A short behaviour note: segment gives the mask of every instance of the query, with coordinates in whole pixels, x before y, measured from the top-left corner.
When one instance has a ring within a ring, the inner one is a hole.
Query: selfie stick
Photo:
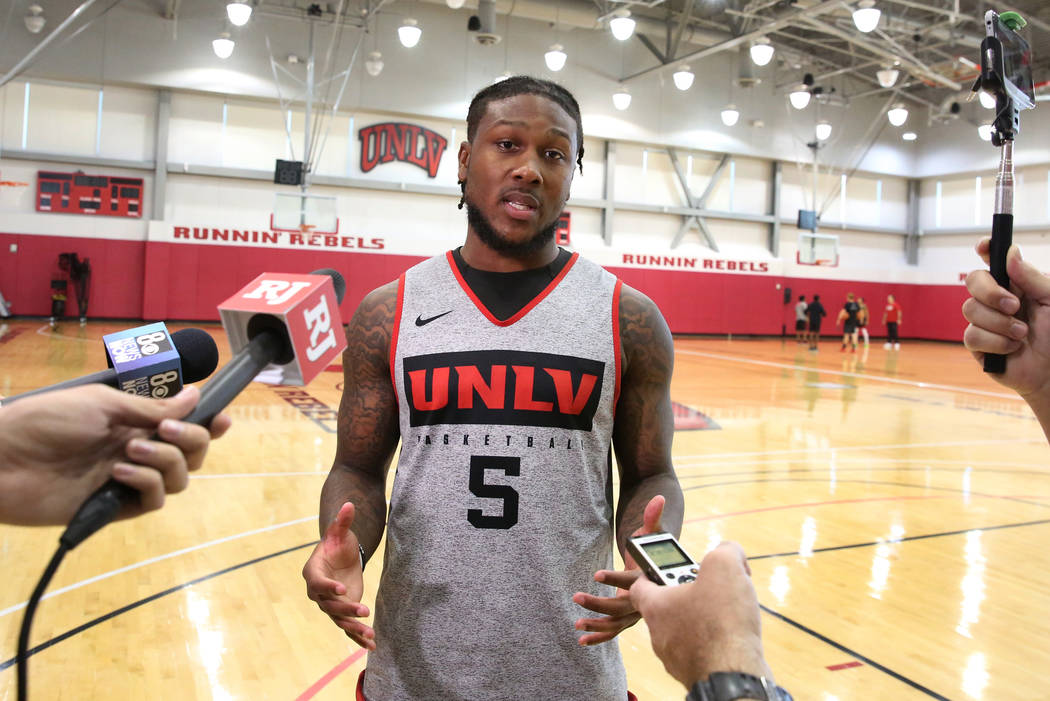
[[[988,35],[981,43],[981,72],[973,91],[982,89],[996,95],[996,115],[992,132],[992,144],[1001,147],[1000,164],[996,179],[995,200],[989,256],[991,273],[998,284],[1005,289],[1009,289],[1010,282],[1006,267],[1007,253],[1012,243],[1014,171],[1013,162],[1013,143],[1019,128],[1019,113],[1021,109],[1034,107],[1027,97],[1013,85],[1006,75],[1003,44],[996,36]],[[1024,26],[1024,20],[1015,13],[998,14],[990,10],[986,15],[986,22],[990,27],[1001,21],[1012,30]],[[987,353],[984,357],[984,372],[1000,374],[1006,370],[1006,355]]]

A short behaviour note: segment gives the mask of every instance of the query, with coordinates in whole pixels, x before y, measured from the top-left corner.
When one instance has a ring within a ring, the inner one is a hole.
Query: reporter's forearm
[[[336,464],[332,469],[322,489],[320,505],[319,527],[322,537],[330,522],[336,518],[342,505],[348,501],[354,503],[355,513],[352,529],[368,557],[378,548],[385,528],[386,502],[385,497],[385,478],[371,473]]]
[[[1040,424],[1046,437],[1050,442],[1050,389],[1046,389],[1033,392],[1022,397],[1032,410]]]

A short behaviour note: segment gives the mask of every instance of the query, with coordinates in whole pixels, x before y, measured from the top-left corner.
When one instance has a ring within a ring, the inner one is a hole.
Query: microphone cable
[[[16,658],[17,662],[17,701],[28,701],[28,659],[29,653],[28,646],[32,621],[39,603],[47,587],[69,549],[60,539],[59,547],[55,552],[44,573],[38,582],[27,604],[20,629],[18,638]]]

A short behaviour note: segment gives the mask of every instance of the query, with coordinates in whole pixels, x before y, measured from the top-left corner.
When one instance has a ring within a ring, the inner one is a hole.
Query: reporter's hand
[[[628,590],[642,572],[631,556],[625,553],[625,569],[621,571],[602,570],[595,573],[594,580],[617,588],[616,595],[611,597],[599,597],[579,591],[573,595],[573,601],[582,607],[603,615],[599,617],[578,619],[574,625],[577,630],[588,632],[578,639],[579,645],[593,645],[611,641],[621,632],[637,623],[641,617],[630,600]],[[643,525],[632,533],[632,537],[661,531],[660,521],[665,502],[663,495],[657,495],[648,502],[643,514]]]
[[[990,374],[998,382],[1016,391],[1029,402],[1045,400],[1050,393],[1050,278],[1022,259],[1019,249],[1011,245],[1007,255],[1007,269],[1011,282],[1011,290],[1006,290],[998,285],[988,270],[975,270],[966,277],[966,286],[971,295],[962,306],[963,315],[969,323],[964,335],[964,344],[978,361],[983,362],[984,353],[1008,354],[1005,374]],[[990,239],[985,237],[977,245],[977,253],[988,263]]]
[[[68,522],[86,498],[111,477],[140,491],[140,503],[125,505],[117,518],[127,518],[162,507],[166,493],[180,492],[188,485],[188,473],[200,468],[210,440],[221,436],[230,426],[229,416],[217,414],[209,429],[175,420],[188,414],[199,401],[199,390],[189,386],[173,398],[159,400],[131,395],[102,385],[89,385],[25,398],[0,408],[0,521],[22,525],[62,525]],[[155,431],[162,440],[148,440]]]
[[[361,602],[363,591],[363,571],[357,537],[350,528],[353,522],[355,508],[352,502],[345,502],[337,516],[328,526],[323,537],[304,566],[302,573],[307,585],[307,595],[349,637],[360,646],[369,650],[375,650],[374,629],[358,619],[369,616],[369,608]]]
[[[653,648],[670,675],[687,687],[715,672],[742,672],[772,679],[772,673],[763,656],[759,607],[744,553],[738,544],[724,542],[703,558],[696,581],[678,586],[660,586],[641,576],[630,588],[630,599],[648,625]]]

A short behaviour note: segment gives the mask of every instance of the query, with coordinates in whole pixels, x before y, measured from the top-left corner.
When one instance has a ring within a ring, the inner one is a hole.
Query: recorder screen
[[[687,555],[675,545],[674,541],[666,540],[661,541],[646,543],[641,546],[650,559],[660,568],[676,567],[689,564],[691,562]]]

